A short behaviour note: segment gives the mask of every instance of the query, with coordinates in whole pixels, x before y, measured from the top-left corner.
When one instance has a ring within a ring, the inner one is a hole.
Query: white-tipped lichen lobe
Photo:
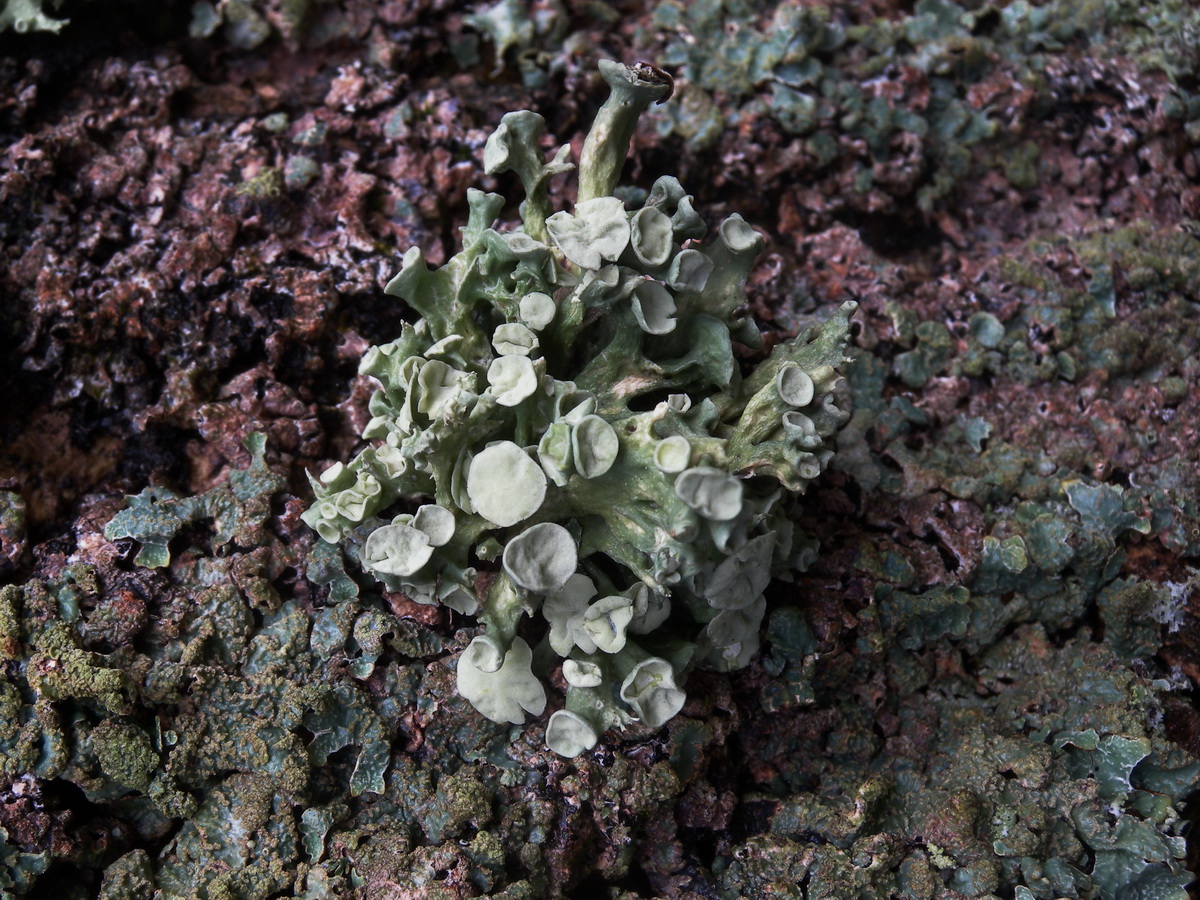
[[[463,250],[443,267],[430,270],[419,250],[410,250],[387,289],[423,315],[395,341],[369,350],[360,369],[379,381],[365,435],[377,445],[312,481],[317,499],[304,517],[324,539],[361,547],[359,559],[387,588],[419,601],[475,611],[486,628],[458,659],[457,689],[483,716],[517,725],[548,704],[542,680],[561,666],[566,705],[551,716],[546,731],[550,749],[569,757],[594,747],[603,731],[637,722],[657,729],[683,708],[686,673],[696,665],[725,671],[744,666],[757,650],[769,577],[789,573],[797,556],[789,503],[830,462],[833,436],[845,418],[834,397],[854,303],[846,303],[820,329],[783,344],[744,378],[732,345],[760,343],[753,324],[735,316],[763,238],[736,214],[726,219],[711,240],[682,185],[670,175],[658,179],[640,209],[629,209],[612,193],[639,113],[668,89],[645,72],[606,62],[601,69],[613,90],[583,148],[579,200],[572,210],[550,210],[545,179],[570,168],[563,150],[548,164],[538,143],[545,125],[534,112],[511,113],[486,145],[488,172],[516,171],[526,191],[521,230],[491,229],[501,198],[473,190]],[[418,514],[380,515],[424,502]],[[478,581],[480,561],[501,572]]]

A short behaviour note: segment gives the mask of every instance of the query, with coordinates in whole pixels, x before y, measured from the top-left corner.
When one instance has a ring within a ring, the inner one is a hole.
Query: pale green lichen
[[[480,617],[488,632],[475,638],[458,662],[458,691],[496,722],[521,723],[548,704],[542,681],[554,656],[563,660],[567,701],[546,726],[549,746],[567,756],[591,748],[604,730],[638,721],[657,729],[682,707],[685,674],[696,665],[724,670],[744,667],[758,647],[766,583],[795,569],[798,541],[788,515],[789,500],[822,472],[832,456],[830,440],[846,417],[835,398],[853,304],[848,302],[818,330],[779,345],[752,373],[742,376],[732,344],[759,345],[756,326],[736,315],[762,238],[736,214],[723,221],[714,241],[702,243],[705,227],[676,178],[661,177],[640,209],[630,210],[613,194],[638,115],[669,88],[653,69],[600,63],[612,91],[582,149],[579,199],[572,211],[551,211],[546,181],[570,168],[565,146],[546,164],[540,145],[542,118],[528,111],[507,114],[484,148],[488,172],[515,171],[524,186],[523,230],[493,230],[503,198],[472,190],[463,250],[440,269],[429,270],[419,249],[410,250],[387,288],[423,316],[396,340],[369,350],[360,369],[378,380],[364,437],[376,442],[348,464],[337,463],[312,482],[317,501],[303,517],[328,542],[338,542],[386,587],[420,603],[440,603]],[[537,649],[516,634],[526,615],[547,623]],[[500,555],[503,563],[494,579],[481,580],[476,567]]]
[[[62,0],[49,0],[44,4],[38,0],[5,0],[0,8],[0,32],[10,29],[20,35],[41,31],[57,33],[69,22],[65,19],[56,19],[46,14],[46,7],[56,12],[62,5]]]

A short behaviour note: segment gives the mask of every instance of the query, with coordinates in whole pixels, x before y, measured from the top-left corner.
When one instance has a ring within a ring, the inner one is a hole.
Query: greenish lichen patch
[[[244,548],[253,548],[264,543],[263,522],[269,507],[270,495],[282,487],[282,478],[268,468],[264,458],[266,435],[255,433],[247,439],[246,446],[253,460],[249,469],[233,471],[228,482],[198,496],[182,497],[167,488],[149,488],[129,500],[128,508],[117,514],[105,527],[104,534],[108,540],[133,539],[141,545],[134,560],[140,566],[163,567],[170,563],[169,541],[186,525],[208,520],[213,524],[213,548],[232,543]]]

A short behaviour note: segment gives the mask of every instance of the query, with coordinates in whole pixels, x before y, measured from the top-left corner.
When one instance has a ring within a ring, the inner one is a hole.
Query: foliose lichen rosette
[[[326,542],[338,543],[385,587],[423,604],[443,604],[486,624],[456,663],[458,690],[484,717],[519,724],[547,707],[546,676],[560,666],[567,697],[545,726],[547,745],[566,757],[592,749],[602,732],[638,721],[657,728],[684,705],[683,677],[694,666],[729,671],[745,666],[757,650],[768,581],[805,567],[816,545],[796,532],[790,517],[791,500],[825,469],[833,454],[831,439],[848,415],[834,401],[854,303],[848,302],[817,330],[777,346],[749,375],[742,375],[733,345],[762,346],[756,324],[735,314],[763,239],[737,214],[725,219],[712,239],[677,178],[661,176],[634,211],[613,194],[639,113],[670,90],[654,70],[604,61],[600,67],[612,90],[583,146],[574,212],[549,211],[547,180],[572,168],[564,145],[548,163],[539,145],[545,121],[532,111],[508,113],[485,146],[487,173],[515,172],[524,186],[523,228],[504,232],[490,227],[506,204],[502,196],[471,189],[462,250],[440,269],[429,269],[419,248],[410,249],[385,291],[406,301],[422,317],[393,341],[369,349],[359,369],[379,382],[363,437],[374,443],[347,464],[335,464],[311,482],[317,499],[303,517]]]

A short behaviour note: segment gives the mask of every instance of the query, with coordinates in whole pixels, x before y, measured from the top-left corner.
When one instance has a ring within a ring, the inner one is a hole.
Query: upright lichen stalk
[[[657,728],[677,713],[684,703],[683,677],[695,665],[727,670],[745,666],[756,651],[769,578],[788,577],[813,550],[790,521],[792,498],[825,468],[833,453],[830,440],[846,417],[835,400],[853,303],[844,304],[820,329],[779,346],[744,379],[732,345],[762,346],[754,323],[736,316],[762,238],[736,214],[720,224],[715,241],[702,245],[707,228],[676,178],[661,176],[636,211],[613,195],[639,113],[670,90],[650,69],[603,62],[600,67],[612,90],[583,146],[578,200],[572,212],[550,210],[546,181],[571,169],[566,146],[548,164],[539,145],[545,122],[532,111],[509,113],[485,145],[487,172],[516,171],[526,192],[522,230],[493,230],[504,198],[472,189],[462,251],[440,269],[430,270],[415,247],[386,289],[422,314],[396,340],[370,349],[359,370],[379,380],[363,436],[374,443],[348,464],[336,464],[312,482],[316,500],[304,519],[394,592],[477,616],[484,627],[457,660],[458,692],[496,722],[521,723],[547,707],[544,677],[557,666],[567,687],[565,703],[546,722],[546,741],[554,751],[570,757],[593,747],[603,731],[635,722]]]
[[[611,195],[616,187],[627,156],[631,139],[642,112],[652,103],[669,95],[671,88],[654,70],[644,66],[633,68],[608,60],[600,60],[599,68],[611,90],[610,95],[597,114],[582,149],[580,158],[578,203]]]

